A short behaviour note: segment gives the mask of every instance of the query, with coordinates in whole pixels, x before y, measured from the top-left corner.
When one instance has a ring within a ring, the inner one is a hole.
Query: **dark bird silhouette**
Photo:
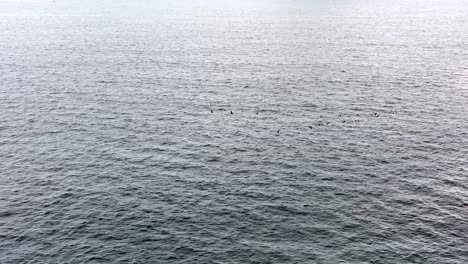
[[[277,131],[278,135],[280,132],[279,128]]]
[[[213,110],[209,110],[211,111],[212,114],[213,112]]]
[[[311,126],[308,127],[311,129],[313,129],[313,127]]]
[[[233,114],[232,110],[231,112],[230,110],[230,114]]]

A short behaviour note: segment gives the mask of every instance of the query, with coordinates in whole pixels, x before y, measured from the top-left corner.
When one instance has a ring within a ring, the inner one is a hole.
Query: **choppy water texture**
[[[0,264],[21,263],[439,263],[467,264],[468,260],[468,36],[467,19],[468,1],[399,1],[212,1],[10,1],[0,0]]]

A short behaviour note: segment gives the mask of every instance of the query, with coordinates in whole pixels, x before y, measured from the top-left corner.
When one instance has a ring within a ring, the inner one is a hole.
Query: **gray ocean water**
[[[381,263],[468,264],[468,2],[463,0],[404,0],[224,1],[146,1],[100,0],[12,1],[0,0],[0,263]]]

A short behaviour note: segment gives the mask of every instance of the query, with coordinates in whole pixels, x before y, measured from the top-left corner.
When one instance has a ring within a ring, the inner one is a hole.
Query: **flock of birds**
[[[321,122],[316,125],[318,126],[325,126],[330,124],[329,120],[328,122]],[[378,118],[380,115],[380,113],[376,112],[372,112],[371,115],[372,116],[376,118]],[[355,123],[359,123],[361,121],[357,119],[358,120],[354,120]],[[235,113],[231,110],[230,109],[230,114],[232,115]],[[313,126],[311,125],[309,125],[308,128],[313,129]],[[362,116],[360,114],[356,114],[357,118],[358,117]],[[346,123],[346,120],[341,120],[342,123]],[[278,135],[280,133],[280,129],[278,129],[277,131]],[[339,116],[340,118],[344,116],[341,113]],[[210,112],[213,114],[214,112],[211,108]],[[394,112],[393,110],[392,114],[396,114],[395,110]],[[257,115],[260,113],[256,112],[256,116]],[[349,121],[348,122],[349,124]]]

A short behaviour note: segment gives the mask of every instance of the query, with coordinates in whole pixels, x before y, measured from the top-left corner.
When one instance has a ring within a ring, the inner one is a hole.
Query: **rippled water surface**
[[[12,1],[0,0],[0,263],[425,263],[468,264],[468,2],[463,0],[369,1],[362,0],[266,1],[145,1],[101,0]]]

